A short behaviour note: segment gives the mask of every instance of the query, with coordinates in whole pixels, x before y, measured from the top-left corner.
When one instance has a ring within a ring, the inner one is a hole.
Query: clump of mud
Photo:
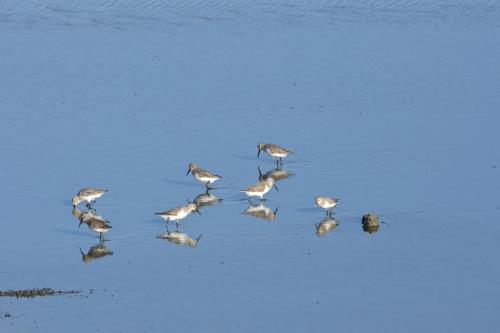
[[[8,290],[4,291],[0,290],[0,297],[6,297],[27,298],[31,298],[39,296],[49,296],[69,294],[75,294],[80,293],[80,291],[74,290],[65,291],[61,291],[55,290],[51,288],[41,288],[39,289],[30,289],[12,290]]]

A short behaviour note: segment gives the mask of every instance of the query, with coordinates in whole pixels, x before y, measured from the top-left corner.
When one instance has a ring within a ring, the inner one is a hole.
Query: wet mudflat
[[[254,26],[246,19],[198,20],[186,15],[181,25],[153,24],[93,9],[72,15],[48,14],[46,9],[26,15],[9,6],[11,14],[0,26],[0,137],[0,168],[2,211],[0,290],[43,288],[84,291],[86,297],[56,296],[23,299],[0,297],[0,329],[14,332],[49,331],[131,331],[177,329],[189,332],[210,331],[373,331],[488,332],[500,324],[497,314],[500,272],[496,256],[498,252],[500,197],[498,128],[500,99],[499,28],[491,22],[496,10],[484,12],[479,1],[473,16],[456,9],[446,17],[383,13],[370,6],[358,21],[352,13],[332,22],[301,16],[300,24],[290,24],[290,17],[256,15]],[[98,186],[111,190],[95,203],[96,213],[112,226],[103,243],[86,225],[79,226],[82,214],[89,214],[83,204],[72,211],[71,199],[81,187]],[[241,190],[265,175],[276,177],[279,191],[270,190],[266,201],[249,203]],[[202,215],[193,214],[170,226],[153,214],[188,202],[197,202]],[[277,171],[274,160],[263,153],[257,160],[257,142],[276,142],[294,151]],[[223,176],[209,193],[186,170],[191,161]],[[331,218],[313,204],[317,194],[341,198]],[[382,222],[378,229],[363,229],[361,216],[374,211]],[[92,14],[101,18],[92,26]]]

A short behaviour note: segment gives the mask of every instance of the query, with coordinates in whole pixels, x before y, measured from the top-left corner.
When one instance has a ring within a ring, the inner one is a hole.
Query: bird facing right
[[[240,192],[242,192],[246,194],[249,198],[254,196],[258,196],[262,201],[264,194],[265,194],[274,186],[277,191],[278,191],[273,178],[268,178],[264,180],[263,180],[244,189],[240,190]]]
[[[163,212],[155,213],[155,215],[159,215],[164,219],[165,219],[167,223],[171,220],[175,220],[177,225],[178,225],[178,221],[184,218],[194,211],[201,215],[200,211],[198,209],[197,205],[194,203],[188,203],[188,205],[176,207]]]

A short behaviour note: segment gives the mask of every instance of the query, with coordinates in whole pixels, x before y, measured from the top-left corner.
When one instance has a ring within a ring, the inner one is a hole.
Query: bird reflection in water
[[[104,241],[100,241],[99,243],[93,246],[88,250],[86,254],[83,252],[81,248],[79,248],[82,256],[82,261],[86,262],[87,263],[93,261],[91,260],[102,258],[109,255],[113,255],[113,252],[107,248],[104,244]]]
[[[280,166],[267,172],[263,174],[260,169],[260,167],[258,167],[259,176],[259,180],[264,180],[268,178],[272,178],[275,182],[283,180],[288,178],[295,175],[294,174],[294,173],[287,171]]]
[[[167,230],[156,238],[159,238],[164,239],[177,245],[186,245],[192,248],[198,247],[197,246],[202,236],[201,234],[195,239],[192,238],[188,235],[179,231],[177,227],[176,232],[173,232],[169,231],[167,226]]]
[[[319,223],[315,225],[316,229],[316,234],[319,238],[320,237],[330,232],[335,229],[338,225],[339,223],[336,219],[326,218]]]
[[[206,191],[206,192],[202,193],[195,197],[193,201],[197,206],[199,208],[205,207],[208,206],[216,205],[222,202],[222,199]]]
[[[77,208],[76,207],[72,209],[72,215],[78,219],[79,221],[83,222],[87,221],[92,218],[96,219],[101,220],[107,223],[111,223],[100,215],[95,211],[91,210],[85,211],[81,211]]]
[[[248,207],[243,213],[244,214],[253,216],[259,218],[264,219],[268,221],[272,221],[276,218],[279,206],[273,211],[271,208],[267,207],[262,203],[258,204],[254,204],[250,202],[249,206]]]

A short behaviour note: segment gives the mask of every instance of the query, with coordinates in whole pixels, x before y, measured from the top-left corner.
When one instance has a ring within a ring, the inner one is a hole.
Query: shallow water
[[[78,14],[64,16],[64,24],[34,7],[19,7],[7,0],[10,19],[0,22],[0,175],[3,206],[0,267],[0,289],[48,288],[85,291],[82,295],[18,299],[0,298],[0,331],[131,331],[178,329],[189,332],[209,331],[370,331],[443,332],[489,331],[500,324],[498,316],[500,269],[497,264],[500,202],[499,153],[500,60],[499,29],[492,21],[500,17],[494,3],[465,1],[463,9],[434,11],[407,1],[408,11],[374,10],[378,3],[362,2],[364,15],[349,14],[349,20],[317,20],[309,12],[295,21],[281,17],[274,1],[267,10],[237,12],[220,2],[210,2],[225,20],[192,20],[187,13],[209,10],[200,5],[174,11],[181,27],[169,28],[171,10],[151,11],[164,20],[159,25],[149,20],[119,21],[112,10],[95,10],[91,2]],[[152,214],[182,204],[205,192],[203,186],[185,174],[191,161],[224,176],[210,193],[223,200],[182,221],[179,230],[195,239],[202,235],[197,247],[179,245],[156,237],[166,231],[164,222]],[[259,168],[264,173],[276,167],[274,161],[263,153],[257,160],[257,142],[276,142],[295,151],[285,160],[284,169],[294,174],[265,196],[266,218],[245,214],[250,204],[238,190],[259,180]],[[112,254],[84,262],[81,255],[100,248],[97,236],[72,216],[70,200],[77,190],[88,185],[111,189],[95,205],[97,212],[112,223],[104,245]],[[341,197],[335,212],[338,227],[318,238],[315,226],[326,217],[323,211],[314,207],[314,197],[320,194]],[[361,216],[374,210],[384,222],[376,233],[363,232]],[[134,13],[124,0],[122,11]]]

